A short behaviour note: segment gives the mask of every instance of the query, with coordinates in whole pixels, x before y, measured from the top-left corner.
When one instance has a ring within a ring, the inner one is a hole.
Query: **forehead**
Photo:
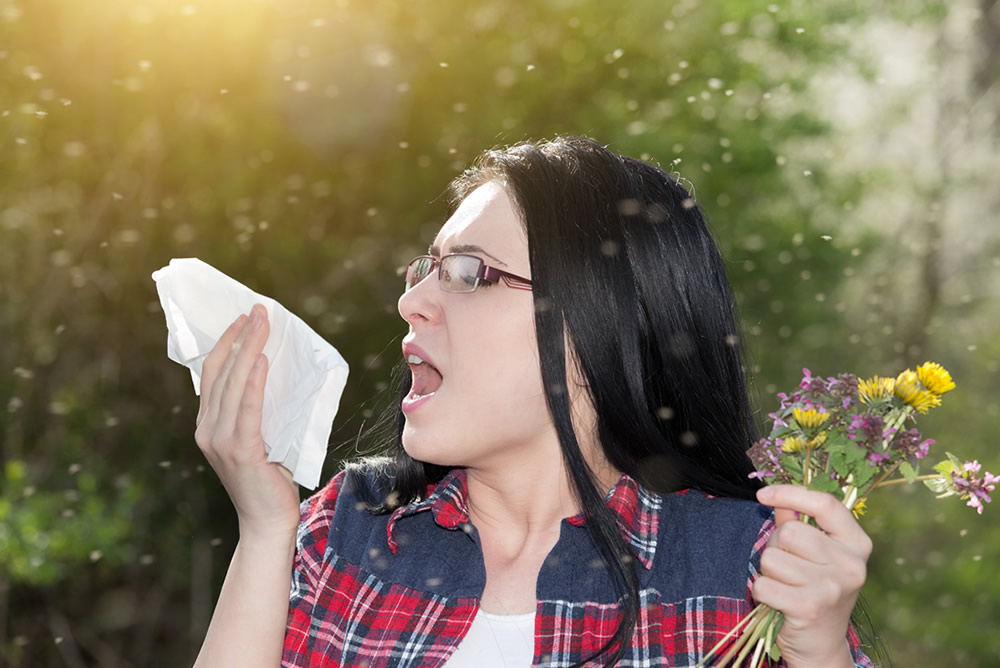
[[[477,188],[464,199],[458,208],[442,227],[434,240],[433,247],[441,254],[449,254],[451,246],[468,245],[478,245],[509,263],[523,256],[527,262],[527,244],[520,218],[513,201],[502,186],[495,182],[489,182]]]

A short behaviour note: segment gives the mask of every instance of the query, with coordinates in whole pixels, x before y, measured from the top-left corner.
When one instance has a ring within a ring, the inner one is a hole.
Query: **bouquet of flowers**
[[[956,387],[948,371],[938,364],[929,361],[914,370],[907,369],[894,378],[873,377],[862,381],[850,373],[824,379],[813,376],[807,368],[796,392],[779,394],[780,408],[768,416],[774,421],[770,435],[756,443],[749,452],[756,471],[750,475],[770,484],[797,484],[835,495],[857,516],[864,514],[866,497],[875,489],[920,481],[940,497],[957,496],[981,513],[1000,477],[982,471],[978,461],[962,461],[950,453],[932,468],[934,473],[920,475],[919,468],[934,442],[906,423],[940,404],[942,395]],[[716,666],[737,666],[749,655],[754,668],[781,657],[775,640],[783,620],[782,613],[760,603],[697,665],[702,666],[739,633],[737,640]],[[809,516],[800,516],[801,521],[813,523]]]

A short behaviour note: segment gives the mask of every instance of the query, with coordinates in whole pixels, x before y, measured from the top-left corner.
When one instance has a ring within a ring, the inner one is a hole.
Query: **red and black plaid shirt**
[[[283,667],[329,666],[408,667],[442,666],[459,645],[475,617],[486,581],[478,534],[469,519],[465,471],[457,468],[444,478],[425,499],[380,516],[369,513],[356,493],[365,469],[352,467],[303,503],[293,575]],[[687,491],[666,495],[653,494],[624,474],[606,498],[635,557],[640,584],[640,608],[633,638],[619,666],[693,666],[752,609],[751,586],[758,573],[761,553],[774,526],[772,511],[755,503]],[[537,587],[534,666],[567,667],[592,657],[616,630],[620,617],[618,596],[580,515],[564,520],[559,539],[540,570]],[[857,667],[872,668],[852,629],[848,636]]]

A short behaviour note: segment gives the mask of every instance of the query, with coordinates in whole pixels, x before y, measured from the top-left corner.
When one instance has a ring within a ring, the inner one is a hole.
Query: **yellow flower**
[[[941,405],[941,399],[935,394],[923,388],[921,384],[917,373],[912,370],[908,369],[899,374],[895,381],[894,390],[895,395],[905,403],[913,407],[917,412],[924,414],[931,408]]]
[[[796,421],[803,429],[816,428],[822,426],[830,417],[829,413],[821,413],[815,409],[804,410],[800,408],[793,408],[793,414]]]
[[[894,390],[895,380],[891,378],[887,378],[875,376],[867,380],[859,382],[858,388],[860,400],[865,404],[885,399],[892,396]]]
[[[852,509],[852,514],[853,512],[855,518],[858,518],[866,513],[866,499],[861,499],[856,503]]]
[[[827,441],[827,431],[821,431],[810,441],[808,447],[811,448],[817,448]]]
[[[805,446],[805,440],[800,436],[794,436],[783,439],[781,447],[782,452],[796,452],[802,450]]]
[[[949,391],[956,387],[949,372],[939,364],[928,361],[916,369],[920,381],[926,389],[935,395],[940,395]]]

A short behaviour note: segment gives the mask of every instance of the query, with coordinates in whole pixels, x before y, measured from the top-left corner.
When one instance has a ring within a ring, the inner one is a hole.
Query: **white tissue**
[[[200,394],[200,383],[203,361],[227,328],[241,314],[248,314],[254,304],[262,304],[267,310],[270,328],[269,337],[262,351],[268,358],[268,373],[265,386],[261,431],[270,462],[280,463],[291,471],[295,482],[312,490],[318,486],[333,422],[348,375],[348,365],[336,349],[319,336],[304,322],[273,299],[260,295],[197,258],[176,259],[152,274],[165,315],[168,331],[167,356],[190,369],[196,394]]]

